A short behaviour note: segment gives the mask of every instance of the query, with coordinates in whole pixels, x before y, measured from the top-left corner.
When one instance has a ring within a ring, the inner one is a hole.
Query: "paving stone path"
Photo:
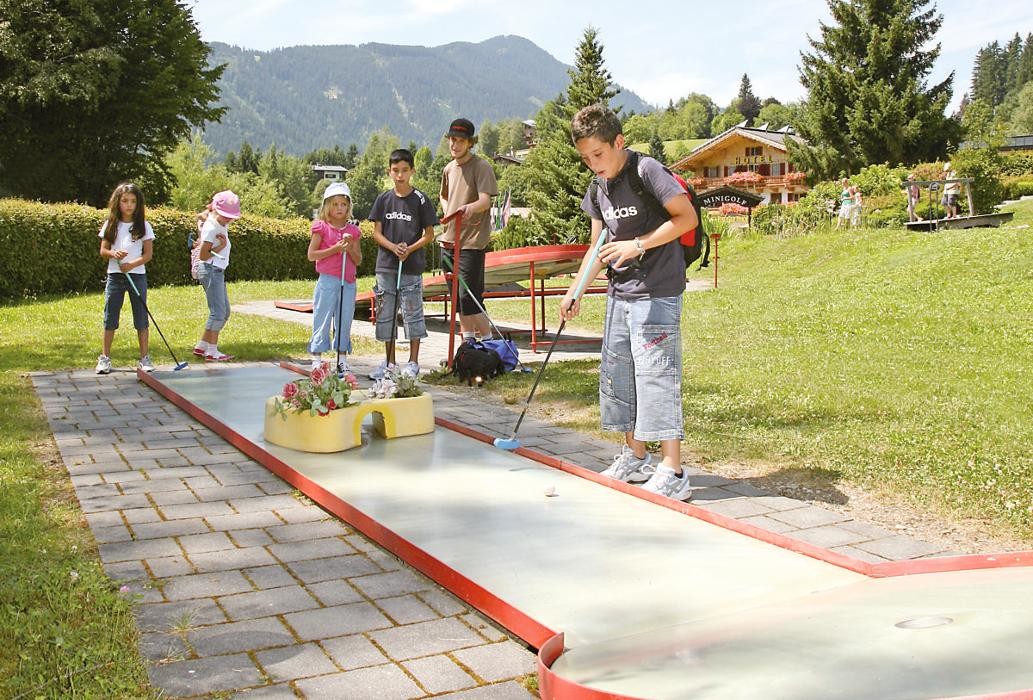
[[[152,683],[171,697],[208,696],[256,698],[447,698],[504,700],[531,697],[519,680],[534,670],[534,654],[454,597],[306,499],[281,480],[146,387],[128,370],[100,378],[89,371],[33,374],[32,378],[109,577],[126,584],[140,599],[135,609],[140,641]],[[770,494],[745,483],[693,470],[695,505],[867,561],[876,562],[948,554],[939,548],[804,502]],[[615,446],[529,417],[520,429],[522,445],[602,471],[612,460]],[[491,434],[508,435],[517,415],[508,408],[483,401],[465,387],[455,393],[434,387],[435,414]],[[375,359],[355,358],[356,370],[372,369]]]

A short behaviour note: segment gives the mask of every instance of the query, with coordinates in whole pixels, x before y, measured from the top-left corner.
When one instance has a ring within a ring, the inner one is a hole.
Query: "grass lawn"
[[[890,493],[950,518],[976,517],[1016,537],[1033,538],[1033,363],[1029,360],[1033,341],[1033,202],[1011,205],[1017,216],[1012,226],[925,234],[895,230],[830,232],[789,240],[746,238],[721,240],[721,289],[686,295],[683,324],[685,363],[682,388],[687,430],[686,456],[707,465],[743,460],[769,470],[800,470]],[[92,294],[38,299],[0,307],[0,392],[7,396],[0,415],[0,697],[151,697],[135,644],[136,635],[128,602],[108,583],[26,372],[92,367],[100,345],[101,289]],[[596,360],[551,364],[535,398],[534,412],[576,429],[597,433]],[[246,361],[302,355],[309,333],[305,326],[235,313],[220,338],[220,347]],[[197,286],[151,289],[151,308],[181,360],[186,358],[206,315],[202,292]],[[313,282],[230,283],[230,301],[308,298]],[[489,383],[486,389],[512,402],[524,400],[534,375],[512,374]],[[118,367],[136,363],[135,333],[124,326],[116,336],[113,360]],[[527,321],[527,300],[491,301],[489,310],[497,320]],[[572,329],[601,329],[603,297],[588,297]],[[152,330],[152,353],[160,368],[172,364],[158,334]],[[379,354],[381,345],[357,342],[358,353]],[[551,329],[555,327],[557,296],[547,301]]]
[[[682,393],[686,412],[686,456],[706,464],[745,462],[759,465],[760,471],[803,470],[829,483],[841,480],[895,496],[950,518],[978,518],[1007,535],[1029,540],[1033,533],[1033,392],[1033,230],[1033,201],[1008,206],[1016,215],[1013,224],[1002,228],[915,234],[900,230],[863,230],[832,232],[787,240],[748,237],[721,240],[720,290],[686,295],[682,326],[685,357]],[[587,431],[597,431],[596,362],[550,365],[536,396],[537,409],[561,424]],[[531,377],[514,375],[487,387],[511,402],[524,400]],[[582,324],[600,330],[603,298],[588,298]],[[523,319],[527,312],[508,302],[488,309],[499,318]],[[556,319],[554,297],[548,312]]]

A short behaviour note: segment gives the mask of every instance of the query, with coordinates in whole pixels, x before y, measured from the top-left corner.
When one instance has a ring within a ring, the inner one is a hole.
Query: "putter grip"
[[[589,273],[597,258],[600,249],[603,242],[608,238],[609,230],[604,227],[601,231],[596,243],[592,246],[586,272],[579,281],[574,292],[572,303],[578,300],[582,294],[589,280]]]

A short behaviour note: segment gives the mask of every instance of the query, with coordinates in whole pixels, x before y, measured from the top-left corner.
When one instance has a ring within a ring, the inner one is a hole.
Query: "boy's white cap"
[[[339,182],[336,182],[329,185],[326,189],[323,196],[323,202],[334,196],[342,195],[347,197],[351,201],[350,190],[347,184]]]

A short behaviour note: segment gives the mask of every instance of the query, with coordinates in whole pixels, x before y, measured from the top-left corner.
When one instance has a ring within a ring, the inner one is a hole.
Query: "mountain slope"
[[[220,83],[222,104],[229,108],[221,123],[208,125],[204,138],[220,154],[237,149],[244,140],[263,150],[273,144],[297,155],[321,147],[355,143],[362,149],[371,133],[385,127],[406,142],[435,146],[452,119],[462,114],[477,124],[509,118],[532,118],[545,101],[553,99],[567,87],[567,67],[525,38],[502,35],[479,43],[458,42],[436,47],[403,46],[379,44],[292,47],[263,52],[213,42],[211,62],[228,64]],[[639,113],[652,109],[633,93],[624,92],[613,101]]]

